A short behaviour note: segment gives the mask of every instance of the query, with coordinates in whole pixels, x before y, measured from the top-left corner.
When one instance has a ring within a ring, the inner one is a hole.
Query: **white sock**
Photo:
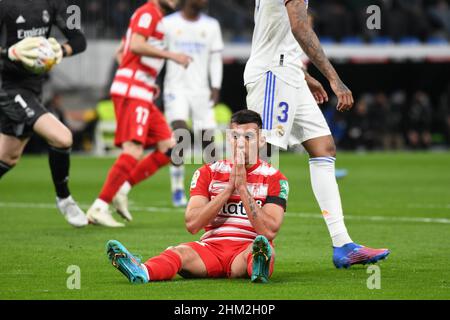
[[[147,278],[150,282],[150,275],[147,268],[144,264],[140,264],[140,268],[144,271],[145,271],[145,272],[147,276]]]
[[[131,184],[127,181],[121,186],[121,187],[118,192],[119,193],[123,194],[128,195],[130,191],[132,188]]]
[[[104,209],[102,210],[108,209],[109,205],[108,203],[100,199],[96,199],[92,206],[92,207],[97,208]]]
[[[172,192],[173,192],[177,190],[184,190],[184,183],[185,169],[183,165],[181,166],[175,166],[171,165],[170,168],[171,184],[171,188]]]
[[[346,244],[352,242],[345,225],[339,190],[335,175],[335,158],[331,157],[319,157],[317,158],[311,158],[309,162],[310,166],[311,183],[314,194],[319,205],[328,228],[334,247],[341,247]]]

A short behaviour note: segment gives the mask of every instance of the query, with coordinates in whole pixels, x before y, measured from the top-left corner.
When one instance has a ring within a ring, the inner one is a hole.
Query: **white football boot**
[[[65,218],[69,224],[73,226],[78,228],[83,227],[89,224],[89,221],[84,213],[79,207],[72,197],[71,195],[67,198],[63,199],[57,198],[56,201],[57,207],[61,213]]]
[[[108,227],[114,228],[119,227],[124,227],[125,225],[116,221],[113,217],[109,209],[109,205],[105,202],[99,199],[97,199],[88,211],[87,216],[88,220],[93,224]]]
[[[128,221],[132,221],[133,219],[131,214],[128,209],[128,194],[131,189],[131,186],[127,181],[119,190],[113,199],[113,203],[112,201],[113,206],[118,214],[126,220]]]

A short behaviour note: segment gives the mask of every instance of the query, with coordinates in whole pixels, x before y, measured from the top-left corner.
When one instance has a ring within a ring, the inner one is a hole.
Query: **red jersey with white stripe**
[[[247,241],[253,241],[257,235],[248,217],[245,209],[239,194],[236,190],[228,201],[218,213],[217,217],[205,228],[205,232],[201,239],[203,242],[222,240]],[[285,211],[289,190],[289,186],[286,177],[279,171],[266,162],[259,160],[257,164],[247,170],[247,184],[249,192],[252,194],[257,204],[261,207],[268,203],[273,203],[281,206]],[[191,197],[198,195],[207,197],[211,200],[225,189],[228,184],[233,164],[229,161],[224,160],[206,165],[195,172],[191,184]]]
[[[130,43],[132,35],[136,33],[146,37],[149,44],[160,49],[165,49],[164,36],[164,29],[162,21],[163,15],[158,6],[152,2],[148,2],[137,10],[132,17],[130,23],[124,42],[124,47],[122,63],[116,73],[111,89],[111,95],[141,100],[152,103],[154,94],[156,90],[155,85],[156,79],[164,64],[164,59],[139,56],[130,51]]]

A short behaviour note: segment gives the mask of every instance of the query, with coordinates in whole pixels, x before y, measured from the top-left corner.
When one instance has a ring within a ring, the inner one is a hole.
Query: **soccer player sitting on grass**
[[[275,253],[272,242],[275,238],[284,218],[289,189],[287,179],[276,169],[269,164],[259,159],[259,149],[266,143],[260,132],[262,125],[262,120],[258,113],[248,110],[244,110],[234,114],[231,121],[231,129],[227,136],[232,152],[232,160],[223,160],[204,166],[195,172],[191,184],[191,197],[185,213],[186,229],[194,235],[202,229],[206,231],[199,241],[181,244],[175,247],[171,247],[158,256],[152,258],[143,264],[135,257],[118,241],[110,240],[107,244],[107,254],[111,263],[133,283],[146,283],[150,281],[171,280],[177,273],[186,278],[216,278],[221,277],[236,278],[251,277],[252,282],[267,282],[273,271]]]

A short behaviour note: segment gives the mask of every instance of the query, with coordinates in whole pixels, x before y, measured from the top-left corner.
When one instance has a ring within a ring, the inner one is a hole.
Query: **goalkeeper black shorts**
[[[6,135],[13,136],[21,139],[31,137],[33,133],[33,126],[40,117],[48,112],[41,102],[40,98],[33,92],[25,89],[0,89],[3,92],[0,92],[0,132]]]

